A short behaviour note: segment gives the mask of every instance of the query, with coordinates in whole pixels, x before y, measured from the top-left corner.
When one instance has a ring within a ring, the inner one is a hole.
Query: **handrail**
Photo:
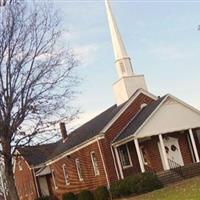
[[[172,170],[176,172],[178,174],[183,177],[183,173],[181,169],[182,166],[176,162],[168,158],[168,162],[170,167],[170,170]]]

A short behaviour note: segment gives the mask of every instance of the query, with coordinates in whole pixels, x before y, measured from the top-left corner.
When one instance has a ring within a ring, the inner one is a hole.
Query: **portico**
[[[200,115],[199,111],[192,107],[191,107],[170,95],[168,95],[151,104],[153,105],[148,105],[139,112],[125,129],[121,132],[115,140],[113,145],[117,159],[118,169],[120,170],[121,178],[130,174],[138,173],[135,166],[138,165],[140,170],[139,172],[152,171],[158,172],[164,170],[169,170],[180,166],[184,166],[188,164],[200,162],[199,141],[200,133],[199,135],[200,125]],[[133,164],[126,167],[123,166],[123,159]],[[128,147],[122,152],[121,150],[124,144]],[[137,155],[137,160],[133,155],[133,148],[136,155]]]

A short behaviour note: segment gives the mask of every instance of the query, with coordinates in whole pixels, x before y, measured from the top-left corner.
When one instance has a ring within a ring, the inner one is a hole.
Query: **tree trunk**
[[[7,196],[7,200],[19,200],[17,190],[15,184],[13,169],[12,160],[11,147],[10,142],[6,141],[4,141],[2,147],[2,149],[4,157],[5,172],[6,186],[6,187],[8,191]]]
[[[8,191],[7,198],[7,200],[19,200],[16,188],[14,179],[13,175],[7,175],[6,173],[6,179]]]

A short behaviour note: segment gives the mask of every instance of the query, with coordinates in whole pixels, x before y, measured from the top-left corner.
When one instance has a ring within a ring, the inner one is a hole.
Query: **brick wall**
[[[140,143],[140,146],[144,146],[144,151],[145,149],[146,156],[148,163],[148,167],[153,170],[155,171],[159,171],[163,170],[162,162],[161,159],[158,146],[158,140],[159,142],[158,136],[155,136],[151,137],[151,139],[144,141]]]
[[[102,146],[104,158],[106,162],[106,168],[108,172],[109,178],[109,180],[111,183],[116,181],[117,179],[117,175],[115,170],[114,161],[112,156],[111,149],[110,147],[113,140],[127,124],[130,120],[132,118],[136,115],[141,108],[141,105],[144,103],[148,104],[154,101],[153,99],[148,96],[144,95],[145,94],[140,94],[131,104],[121,115],[112,125],[107,131],[105,135],[106,138],[105,141],[102,141],[101,148]]]
[[[20,200],[32,200],[36,198],[37,196],[37,195],[34,183],[34,179],[32,171],[29,167],[28,163],[26,162],[25,161],[22,157],[18,157],[16,161],[15,172],[15,180],[17,187],[18,194],[20,198]]]
[[[94,190],[99,186],[103,185],[107,185],[106,178],[100,153],[97,142],[94,143],[62,159],[51,165],[51,169],[54,169],[55,179],[57,187],[57,189],[55,189],[52,180],[51,182],[53,190],[53,191],[56,195],[57,196],[61,198],[62,194],[66,192],[71,192],[78,193],[82,190],[88,189],[90,190]],[[94,151],[96,155],[98,166],[100,172],[100,176],[95,176],[91,158],[91,152]],[[81,167],[83,171],[83,174],[84,180],[80,182],[77,172],[75,161],[78,158],[80,161]],[[68,169],[69,181],[70,185],[66,185],[64,177],[63,168],[62,169],[63,164],[66,164],[66,168]]]

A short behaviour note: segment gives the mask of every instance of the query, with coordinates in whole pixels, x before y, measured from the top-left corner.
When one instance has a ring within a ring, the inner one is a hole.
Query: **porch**
[[[119,173],[119,178],[123,179],[124,177],[135,174],[148,171],[157,172],[167,171],[171,169],[179,168],[183,166],[191,165],[193,163],[199,163],[200,151],[200,129],[196,128],[197,129],[191,129],[168,133],[155,135],[150,137],[140,138],[133,138],[125,143],[117,145],[114,148],[116,159],[116,167]]]
[[[37,170],[35,175],[35,179],[37,188],[38,197],[41,197],[50,196],[54,194],[54,189],[53,185],[54,181],[53,177],[52,172],[49,166],[44,166],[46,167],[43,167]]]
[[[187,165],[193,163],[199,163],[200,149],[200,112],[194,108],[171,95],[167,95],[159,98],[154,102],[148,105],[142,106],[140,111],[136,115],[114,140],[112,146],[114,150],[116,158],[116,169],[119,173],[119,178],[123,179],[124,177],[129,175],[147,171],[151,171],[156,172],[165,171]]]

